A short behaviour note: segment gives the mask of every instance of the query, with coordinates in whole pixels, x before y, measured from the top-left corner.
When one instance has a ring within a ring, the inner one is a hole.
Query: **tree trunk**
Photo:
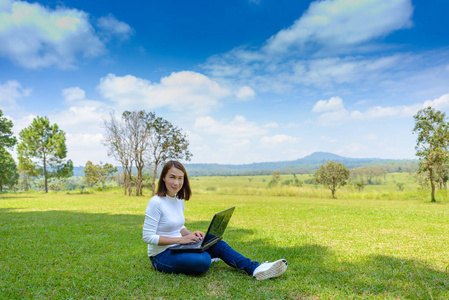
[[[125,168],[122,165],[123,171],[123,183],[124,191],[124,195],[127,195],[127,176]]]
[[[433,171],[430,167],[429,169],[430,178],[431,188],[431,202],[436,202],[435,195],[435,186],[433,178]]]
[[[141,196],[143,194],[142,191],[142,176],[143,170],[142,172],[143,167],[142,164],[140,164],[137,166],[138,170],[137,180],[136,191],[136,196]]]
[[[46,163],[46,158],[44,153],[43,166],[44,176],[45,188],[45,192],[48,193],[48,180],[47,176]]]
[[[152,192],[154,196],[155,194],[155,183],[157,172],[157,168],[158,164],[156,162],[155,164],[153,176],[152,183]]]
[[[128,168],[128,196],[132,196],[132,164],[130,168]]]

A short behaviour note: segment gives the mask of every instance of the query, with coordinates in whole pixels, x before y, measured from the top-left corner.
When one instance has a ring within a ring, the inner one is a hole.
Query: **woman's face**
[[[184,181],[184,172],[174,167],[171,167],[168,171],[164,179],[167,191],[167,195],[171,197],[175,197],[176,193],[182,188]]]

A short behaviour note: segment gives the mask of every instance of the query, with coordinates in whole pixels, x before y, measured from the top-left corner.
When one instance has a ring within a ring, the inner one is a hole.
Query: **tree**
[[[117,120],[112,112],[109,119],[104,122],[106,131],[103,142],[108,148],[108,154],[121,163],[123,170],[124,189],[126,194],[132,195],[132,186],[133,182],[132,169],[134,164],[137,170],[136,187],[136,195],[142,195],[143,181],[143,171],[145,167],[153,166],[152,189],[154,195],[155,189],[155,182],[158,166],[169,159],[183,159],[190,160],[191,154],[188,149],[189,144],[185,134],[178,128],[174,126],[169,122],[151,112],[147,114],[144,110],[131,112],[126,111],[121,115],[121,120]]]
[[[14,185],[18,183],[19,175],[17,172],[17,167],[16,163],[10,153],[5,149],[0,147],[0,192],[2,192],[5,186],[10,188]]]
[[[359,191],[361,192],[364,188],[365,184],[364,181],[359,181],[355,183],[356,186],[358,190]]]
[[[108,148],[108,154],[121,163],[123,171],[124,187],[125,194],[132,195],[132,185],[133,181],[132,172],[133,165],[135,165],[137,170],[137,175],[135,191],[135,195],[142,195],[143,181],[143,170],[146,164],[145,154],[151,149],[150,140],[150,133],[152,128],[147,126],[147,123],[152,123],[156,118],[154,113],[147,113],[142,110],[140,111],[125,111],[121,116],[121,120],[117,120],[112,112],[110,115],[110,119],[104,122],[106,131],[103,142]]]
[[[117,168],[112,165],[107,163],[103,164],[101,161],[99,165],[94,164],[90,161],[88,161],[83,169],[84,173],[84,182],[89,186],[93,186],[99,184],[104,185],[108,179],[111,179],[113,175],[117,172]]]
[[[435,181],[444,177],[444,165],[448,162],[449,156],[448,146],[449,144],[449,125],[446,121],[446,114],[431,107],[426,108],[421,110],[414,116],[415,124],[413,131],[417,136],[416,154],[419,158],[419,172],[426,174],[430,182],[431,190],[431,201],[436,203],[435,194]]]
[[[132,192],[132,187],[131,174],[132,170],[133,162],[130,143],[128,140],[129,138],[127,133],[128,131],[125,127],[123,123],[116,119],[114,114],[112,111],[110,114],[110,119],[104,121],[104,126],[106,131],[103,140],[103,144],[108,147],[108,155],[113,156],[116,161],[120,162],[122,167],[123,175],[123,180],[124,194],[131,196]]]
[[[159,116],[151,122],[147,122],[147,128],[151,129],[150,139],[151,151],[148,157],[154,168],[153,173],[152,191],[155,195],[155,182],[157,174],[157,167],[169,159],[181,159],[190,160],[192,155],[188,149],[189,143],[185,134],[179,128],[174,126],[169,122]]]
[[[272,175],[272,179],[271,180],[268,184],[268,187],[271,188],[272,188],[278,185],[281,180],[280,173],[279,171],[274,171]]]
[[[67,154],[67,150],[65,142],[65,135],[64,131],[60,130],[57,124],[51,125],[48,117],[38,117],[35,118],[30,126],[22,130],[19,134],[21,141],[17,148],[19,163],[19,169],[25,171],[31,176],[43,176],[44,180],[45,192],[48,193],[48,179],[54,177],[59,178],[72,176],[73,172],[73,164],[71,160],[65,160]]]
[[[155,114],[151,112],[147,113],[143,110],[139,111],[125,111],[122,115],[129,137],[129,144],[131,148],[130,155],[131,153],[132,158],[135,163],[137,171],[136,186],[136,195],[142,195],[143,185],[143,170],[146,164],[145,153],[150,149],[150,134],[154,131],[152,127],[147,125],[153,123],[156,118]]]
[[[317,170],[314,174],[315,179],[317,183],[322,184],[328,188],[332,191],[332,198],[335,198],[335,192],[337,188],[345,185],[349,177],[349,170],[340,163],[332,161],[328,161]]]
[[[9,120],[4,117],[2,117],[3,113],[1,109],[0,110],[0,148],[10,148],[14,146],[17,142],[17,139],[13,136],[12,129],[13,125],[12,121]]]

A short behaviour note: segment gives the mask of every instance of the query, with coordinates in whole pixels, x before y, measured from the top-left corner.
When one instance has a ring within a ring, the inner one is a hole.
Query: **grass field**
[[[206,299],[449,299],[449,201],[441,198],[437,204],[430,203],[427,194],[422,197],[415,192],[408,200],[403,197],[375,200],[349,197],[376,192],[367,190],[359,194],[349,189],[337,191],[337,199],[330,199],[330,192],[312,187],[302,187],[316,192],[311,197],[299,196],[301,192],[279,197],[283,190],[270,194],[265,187],[267,180],[230,177],[198,177],[191,180],[195,195],[186,205],[186,224],[189,229],[205,230],[214,212],[236,205],[236,210],[225,235],[225,240],[237,250],[251,258],[260,261],[284,258],[288,260],[289,268],[284,276],[271,280],[257,281],[228,267],[222,262],[214,264],[204,276],[189,276],[158,273],[152,269],[146,253],[146,246],[141,239],[144,212],[149,196],[139,197],[122,196],[119,191],[89,194],[41,193],[0,194],[0,299]],[[386,184],[382,193],[395,195]]]

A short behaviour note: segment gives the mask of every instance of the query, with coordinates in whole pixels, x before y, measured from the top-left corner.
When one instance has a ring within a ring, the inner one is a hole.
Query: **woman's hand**
[[[186,244],[195,243],[203,239],[204,237],[204,233],[200,231],[196,231],[194,232],[190,232],[186,235],[181,238],[180,243],[181,244]]]

